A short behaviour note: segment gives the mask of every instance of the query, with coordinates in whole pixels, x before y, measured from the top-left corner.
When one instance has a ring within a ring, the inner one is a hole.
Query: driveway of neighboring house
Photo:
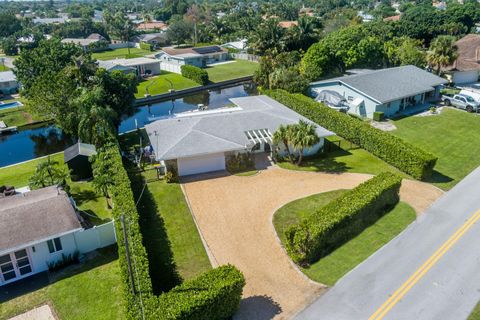
[[[237,319],[254,319],[289,318],[325,291],[325,286],[312,282],[295,267],[284,251],[276,235],[272,222],[272,214],[286,203],[314,194],[339,189],[349,189],[370,178],[370,175],[350,173],[332,174],[295,171],[286,170],[274,167],[249,177],[215,174],[183,180],[182,185],[214,265],[233,264],[241,270],[247,278],[240,309],[236,316]],[[401,199],[409,203],[419,214],[441,195],[442,191],[428,184],[412,181],[404,181],[401,190]]]

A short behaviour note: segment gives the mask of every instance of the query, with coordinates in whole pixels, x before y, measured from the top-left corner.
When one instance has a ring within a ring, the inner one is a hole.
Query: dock
[[[0,134],[4,133],[15,132],[17,131],[17,126],[13,126],[9,127],[6,125],[4,121],[0,121]]]

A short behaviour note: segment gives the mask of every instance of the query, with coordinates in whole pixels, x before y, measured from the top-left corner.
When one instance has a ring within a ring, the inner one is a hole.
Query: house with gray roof
[[[178,174],[182,176],[222,170],[226,169],[226,157],[240,153],[268,153],[272,151],[272,136],[279,126],[298,123],[299,120],[310,121],[287,107],[268,97],[263,95],[229,99],[235,106],[203,111],[194,111],[167,116],[145,126],[156,160],[166,162],[168,171],[169,163],[177,169]],[[323,147],[324,138],[335,134],[316,124],[316,131],[321,141],[312,148],[305,150],[304,155],[314,155]]]
[[[139,58],[126,59],[120,58],[109,60],[97,60],[98,66],[105,69],[110,72],[114,70],[119,70],[125,73],[135,72],[138,77],[157,75],[161,73],[159,61],[155,59],[143,57],[137,57]]]
[[[0,93],[6,94],[10,94],[15,93],[17,92],[19,88],[19,84],[13,71],[3,71],[5,72],[0,72]]]
[[[337,92],[344,97],[350,107],[348,112],[363,117],[372,118],[374,112],[383,112],[385,116],[389,117],[405,110],[417,107],[423,104],[426,106],[430,102],[439,100],[441,87],[449,81],[414,66],[409,65],[399,67],[376,70],[366,70],[342,77],[310,83],[310,95],[314,97],[318,96],[323,90],[329,90]]]

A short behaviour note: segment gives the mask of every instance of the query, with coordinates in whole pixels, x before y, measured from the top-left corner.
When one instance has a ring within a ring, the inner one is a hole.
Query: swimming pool
[[[14,102],[5,103],[1,103],[0,101],[0,110],[11,108],[23,106],[23,104],[21,102],[17,101],[12,101]]]

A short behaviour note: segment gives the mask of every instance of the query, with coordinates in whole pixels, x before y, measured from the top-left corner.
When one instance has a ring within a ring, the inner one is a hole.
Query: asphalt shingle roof
[[[52,186],[17,195],[0,198],[0,252],[15,248],[66,233],[81,228],[81,224],[69,199],[67,194],[56,186]]]
[[[245,150],[250,143],[245,133],[250,130],[267,129],[273,134],[281,124],[291,124],[296,123],[300,120],[310,121],[287,107],[266,96],[253,96],[229,99],[238,107],[234,108],[176,115],[175,116],[159,120],[145,126],[152,146],[159,160],[167,160],[206,154],[238,150]],[[321,137],[333,135],[333,133],[317,125],[317,134]]]
[[[95,146],[90,144],[82,143],[81,144],[80,142],[75,144],[64,150],[64,162],[67,162],[79,155],[90,157],[91,156],[97,154]]]
[[[447,83],[449,81],[414,66],[410,65],[384,69],[342,77],[334,79],[316,82],[311,84],[324,83],[339,81],[359,91],[381,103],[385,103],[433,90],[435,86]]]

